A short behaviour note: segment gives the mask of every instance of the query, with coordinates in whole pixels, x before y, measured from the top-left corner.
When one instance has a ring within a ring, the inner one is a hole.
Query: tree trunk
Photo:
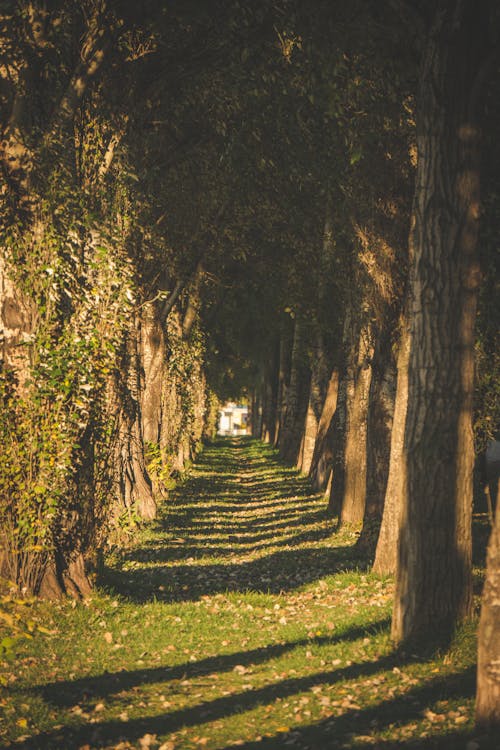
[[[291,366],[290,363],[291,358],[292,338],[289,329],[288,320],[282,324],[282,328],[279,345],[279,357],[278,374],[277,393],[276,422],[274,440],[274,446],[278,447],[280,443],[282,430],[285,419],[286,409],[287,391],[289,384],[289,378]]]
[[[252,396],[252,406],[251,410],[252,420],[252,436],[260,440],[262,432],[262,395],[260,390],[254,389]]]
[[[371,378],[373,350],[371,327],[369,324],[360,325],[353,315],[353,309],[351,305],[347,312],[344,325],[343,344],[346,360],[345,369],[341,372],[333,432],[334,456],[331,490],[329,504],[329,512],[338,518],[341,523],[361,523],[363,519],[366,495],[366,445],[368,398]]]
[[[16,385],[22,392],[24,383],[29,374],[29,347],[22,345],[29,342],[31,336],[36,328],[38,316],[34,302],[21,292],[14,282],[6,260],[2,254],[0,260],[0,364],[15,373]]]
[[[308,403],[310,380],[310,372],[307,355],[306,346],[305,327],[304,322],[300,315],[296,315],[295,322],[291,360],[290,383],[287,390],[285,418],[280,438],[280,453],[282,458],[290,464],[298,465]]]
[[[482,33],[486,18],[475,2],[440,2],[422,58],[417,106],[417,143],[419,156],[415,189],[413,226],[410,236],[411,271],[410,340],[407,412],[404,447],[406,471],[402,525],[399,541],[398,564],[392,635],[396,642],[407,642],[424,637],[448,641],[458,620],[470,615],[472,597],[471,574],[471,521],[473,460],[472,409],[474,354],[474,326],[479,273],[476,252],[479,211],[479,130],[472,110],[478,66],[486,43]]]
[[[477,683],[476,712],[476,722],[479,727],[489,729],[495,728],[500,729],[500,513],[497,508],[495,523],[492,531],[488,549],[486,576],[482,599],[482,603],[478,637],[478,660]]]
[[[389,473],[385,495],[382,521],[377,544],[373,571],[379,574],[392,574],[396,573],[398,544],[404,501],[404,495],[406,484],[406,464],[404,450],[404,440],[408,399],[408,366],[410,347],[409,330],[403,320],[399,347],[397,383],[391,438],[389,466]]]
[[[305,423],[301,454],[300,468],[302,472],[309,473],[311,465],[322,412],[327,392],[329,371],[323,338],[318,330],[316,338],[316,345],[311,365],[311,376],[309,400]]]
[[[260,439],[267,443],[272,443],[274,438],[275,420],[275,410],[273,402],[273,385],[271,381],[266,375],[263,379],[262,387],[263,391],[263,414]]]
[[[149,520],[155,517],[157,508],[152,491],[152,484],[146,467],[141,407],[142,384],[140,351],[139,347],[141,323],[138,318],[129,334],[121,371],[127,373],[125,383],[118,385],[120,410],[118,433],[117,479],[120,495],[126,508],[130,509],[135,508],[142,519]]]
[[[333,447],[332,454],[331,480],[328,507],[329,515],[340,518],[344,494],[345,482],[345,453],[347,422],[347,376],[344,367],[339,369],[339,375],[336,407],[330,428],[331,436],[330,443]]]
[[[375,549],[383,511],[388,478],[392,427],[393,422],[396,378],[396,369],[391,350],[390,330],[386,330],[379,334],[373,364],[373,371],[370,390],[367,423],[367,454],[366,499],[362,531],[357,545],[371,554]]]
[[[41,598],[56,600],[68,595],[75,599],[79,599],[84,598],[90,595],[92,591],[92,587],[88,577],[83,554],[80,553],[67,560],[61,555],[56,555],[55,562],[48,565],[44,572],[38,593]]]
[[[278,403],[279,375],[279,354],[278,347],[276,346],[270,359],[270,362],[264,370],[263,383],[264,399],[262,433],[261,438],[267,443],[274,444],[278,419],[277,415]]]
[[[344,492],[340,517],[341,523],[359,524],[363,522],[366,499],[367,451],[367,427],[369,396],[372,373],[373,346],[371,329],[367,326],[361,330],[356,367],[353,374],[353,378],[348,382],[347,421],[345,456],[345,471]]]
[[[332,432],[331,426],[336,409],[339,383],[339,373],[337,367],[332,371],[327,390],[319,423],[318,430],[309,472],[314,488],[320,491],[326,491],[331,477],[333,459]]]
[[[166,351],[164,330],[159,320],[154,303],[148,303],[141,309],[140,344],[140,359],[143,371],[143,385],[141,389],[141,408],[143,436],[145,443],[159,444],[161,432],[162,416],[162,389],[165,377]]]

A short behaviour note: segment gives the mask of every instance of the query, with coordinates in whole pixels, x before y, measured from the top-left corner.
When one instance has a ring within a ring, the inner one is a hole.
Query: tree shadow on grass
[[[100,583],[112,593],[137,603],[142,603],[153,600],[170,602],[195,601],[203,596],[233,592],[276,594],[288,592],[314,582],[334,573],[351,569],[365,570],[369,567],[364,557],[354,558],[350,548],[325,548],[289,549],[278,551],[247,562],[234,563],[184,564],[134,568],[130,570],[106,569]],[[194,547],[192,554],[194,560],[197,551]]]
[[[89,739],[96,747],[123,740],[135,742],[146,733],[161,735],[230,717],[280,699],[289,698],[323,684],[334,685],[342,681],[372,676],[404,663],[395,653],[375,661],[365,662],[298,678],[290,678],[262,687],[215,699],[167,713],[123,721],[115,720],[103,721],[92,726],[66,727],[16,743],[17,750],[40,750],[74,748]],[[442,698],[467,698],[473,695],[475,683],[475,669],[471,668],[445,677],[435,678],[396,697],[392,697],[366,709],[348,708],[341,716],[334,716],[313,725],[298,727],[288,739],[294,738],[293,745],[303,748],[341,748],[352,735],[369,734],[375,726],[380,729],[396,722],[401,724],[421,718],[423,708]],[[282,747],[287,735],[279,735],[240,745],[248,750]],[[468,739],[465,732],[462,737]]]
[[[467,746],[481,750],[499,750],[500,736],[497,732],[495,737],[491,732],[487,733],[475,730],[454,731],[436,736],[393,741],[379,741],[373,745],[369,745],[365,742],[350,745],[350,750],[367,750],[371,748],[376,750],[467,750]],[[325,745],[319,745],[318,748],[324,749]],[[329,746],[335,749],[335,745]],[[314,748],[313,744],[308,747]],[[261,743],[258,748],[262,748]]]
[[[302,639],[286,643],[276,643],[254,649],[209,657],[195,662],[188,662],[168,667],[159,667],[116,672],[66,681],[43,684],[33,688],[31,692],[38,694],[46,701],[57,706],[70,706],[83,702],[94,704],[111,695],[143,685],[170,681],[191,679],[212,674],[232,671],[237,664],[246,667],[264,663],[272,659],[276,659],[288,654],[296,649],[329,646],[339,643],[351,643],[377,634],[389,628],[390,620],[385,618],[365,626],[352,626],[333,635]]]
[[[468,699],[474,695],[475,685],[475,667],[470,668],[446,677],[434,678],[402,695],[382,701],[371,707],[359,710],[348,710],[340,716],[332,716],[322,721],[306,726],[300,726],[291,731],[237,745],[244,750],[273,750],[287,746],[306,750],[340,750],[347,747],[351,750],[396,750],[400,748],[408,750],[465,750],[469,741],[478,742],[474,746],[481,750],[499,750],[500,733],[494,729],[489,732],[477,729],[439,733],[438,727],[433,727],[433,735],[426,737],[409,737],[405,739],[365,742],[360,737],[373,737],[374,733],[395,724],[403,727],[409,722],[421,720],[423,709],[442,699]]]
[[[283,466],[272,451],[261,461],[259,455],[266,448],[259,444],[237,440],[228,442],[230,446],[238,445],[241,450],[230,449],[222,462],[216,451],[211,449],[202,454],[194,472],[164,505],[162,515],[156,524],[157,538],[121,554],[119,562],[103,569],[100,584],[133,601],[144,602],[153,599],[173,602],[190,601],[205,595],[230,592],[280,593],[288,591],[348,568],[366,569],[370,561],[364,552],[345,547],[330,548],[325,542],[334,531],[322,498],[313,491],[308,480]],[[228,496],[228,485],[233,493]]]
[[[318,528],[318,520],[323,520],[324,514],[306,513],[300,520],[276,521],[264,526],[260,532],[256,533],[250,524],[243,523],[207,525],[202,521],[188,529],[177,526],[169,537],[165,539],[160,538],[150,540],[142,546],[122,553],[120,557],[122,561],[137,563],[154,561],[160,563],[179,562],[186,558],[194,558],[200,561],[245,554],[264,549],[270,546],[274,549],[284,547],[297,547],[304,544],[321,542],[329,538],[332,532],[331,526],[324,524]]]

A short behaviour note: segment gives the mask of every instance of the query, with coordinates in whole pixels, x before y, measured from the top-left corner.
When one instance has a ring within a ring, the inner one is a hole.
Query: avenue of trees
[[[472,509],[482,484],[477,468],[487,443],[498,432],[500,376],[495,336],[500,318],[497,283],[500,216],[499,128],[500,8],[494,0],[268,0],[155,1],[81,0],[73,3],[22,0],[0,4],[1,245],[0,264],[1,369],[0,374],[0,572],[23,591],[49,597],[88,594],[101,551],[121,527],[154,517],[174,478],[215,430],[218,403],[246,392],[251,403],[253,435],[276,445],[283,459],[308,473],[339,523],[358,525],[360,545],[373,554],[375,572],[396,575],[392,633],[395,643],[405,646],[437,637],[446,644],[458,623],[472,615]],[[479,633],[477,721],[480,725],[500,724],[500,513],[493,515]]]

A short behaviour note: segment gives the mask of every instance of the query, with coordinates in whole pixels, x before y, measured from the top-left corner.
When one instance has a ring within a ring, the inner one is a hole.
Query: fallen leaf
[[[157,736],[156,734],[152,734],[147,733],[143,737],[139,738],[139,745],[142,750],[146,750],[152,746],[153,744],[157,744],[156,740]]]

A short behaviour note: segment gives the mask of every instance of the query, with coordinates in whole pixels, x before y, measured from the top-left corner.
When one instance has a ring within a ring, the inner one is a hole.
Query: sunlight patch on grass
[[[409,741],[436,742],[425,746],[452,750],[478,738],[481,750],[494,747],[472,730],[476,623],[461,629],[448,652],[424,659],[392,650],[389,634],[393,580],[371,574],[368,563],[354,547],[358,532],[348,528],[333,534],[331,521],[324,515],[324,501],[295,470],[281,466],[273,449],[249,439],[219,443],[203,452],[197,465],[164,505],[160,519],[141,530],[131,548],[112,552],[101,587],[88,602],[7,604],[7,612],[20,608],[46,629],[20,644],[15,659],[3,659],[0,672],[5,688],[0,701],[5,720],[0,727],[0,742],[19,750],[54,748],[159,748],[177,750],[192,748],[315,748],[412,747]]]

